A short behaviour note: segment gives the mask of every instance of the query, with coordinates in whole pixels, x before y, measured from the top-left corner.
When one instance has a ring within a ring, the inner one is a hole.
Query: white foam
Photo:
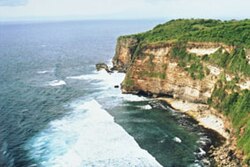
[[[81,103],[77,103],[70,106],[75,110],[72,113],[59,120],[54,121],[49,124],[49,127],[35,136],[27,143],[26,147],[32,159],[36,162],[38,166],[55,167],[67,167],[71,166],[76,167],[84,167],[95,166],[102,167],[106,166],[113,167],[156,167],[161,166],[147,151],[143,150],[129,134],[120,126],[114,122],[114,118],[105,111],[97,101],[93,100],[92,101]]]
[[[81,75],[77,76],[74,76],[66,77],[66,79],[70,79],[81,80],[87,80],[86,75]]]
[[[106,92],[101,94],[99,97],[106,97],[119,98],[129,102],[134,102],[147,101],[151,99],[145,97],[131,94],[122,94],[120,89],[113,89],[111,92],[110,90]],[[144,107],[146,106],[141,106]]]
[[[54,81],[50,81],[48,84],[49,86],[53,86],[53,87],[57,86],[66,85],[66,82],[62,80],[52,80]]]
[[[148,99],[145,97],[135,95],[129,94],[122,94],[121,96],[124,100],[133,102],[144,101]]]
[[[42,71],[37,71],[38,74],[43,74],[52,73],[54,71],[52,70],[40,70]]]
[[[201,156],[207,155],[206,154],[206,152],[201,148],[199,148],[199,153],[197,153]]]
[[[113,59],[110,59],[107,64],[110,68],[111,67],[113,66],[112,60],[113,62]]]
[[[123,80],[125,76],[125,74],[123,73],[113,72],[115,73],[110,74],[105,71],[106,70],[100,70],[102,71],[95,72],[92,74],[83,75],[75,76],[71,76],[67,77],[67,79],[82,80],[86,80],[91,81],[96,80],[101,81],[100,83],[96,83],[96,84],[100,84],[105,87],[107,88],[114,87],[116,85],[120,85],[120,84]]]
[[[199,164],[197,163],[193,163],[195,164],[188,165],[188,167],[203,167]]]
[[[180,138],[176,137],[174,137],[173,140],[174,141],[178,143],[181,143],[182,141]]]
[[[110,74],[105,71],[106,70],[100,70],[102,71],[95,72],[92,74],[83,75],[75,76],[70,76],[65,79],[79,80],[96,81],[101,81],[93,83],[99,85],[99,88],[102,89],[114,88],[115,85],[120,85],[124,79],[125,78],[125,74],[123,73],[114,72]],[[111,92],[107,92],[109,93],[104,95],[107,97],[109,97],[111,96],[123,98],[124,100],[133,102],[144,101],[148,99],[145,97],[129,94],[121,94],[119,89],[115,89],[115,91]]]
[[[151,110],[152,109],[151,105],[144,105],[146,106],[141,106],[142,109],[147,110]]]

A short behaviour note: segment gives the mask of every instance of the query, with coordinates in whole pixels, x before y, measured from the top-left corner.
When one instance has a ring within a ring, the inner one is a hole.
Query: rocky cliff
[[[158,26],[152,30],[145,33],[120,37],[117,42],[116,53],[113,59],[113,69],[117,70],[121,72],[126,72],[126,76],[121,85],[122,93],[129,93],[145,95],[155,97],[170,97],[189,102],[207,104],[221,112],[228,117],[234,128],[230,134],[237,138],[237,146],[242,150],[239,154],[244,154],[245,164],[250,164],[250,143],[247,137],[250,131],[250,120],[249,116],[250,110],[250,58],[249,53],[250,43],[250,39],[248,40],[247,34],[250,34],[249,29],[241,27],[246,25],[250,27],[250,21],[238,22],[225,22],[210,20],[174,20]],[[238,23],[243,31],[239,33],[235,27]],[[238,34],[245,32],[242,36]],[[231,33],[231,38],[227,35]]]
[[[137,56],[133,56],[134,52],[130,48],[135,48],[136,40],[129,38],[123,38],[118,40],[116,54],[113,60],[114,68],[127,73],[126,78],[122,84],[122,89],[123,93],[143,94],[156,97],[159,96],[168,96],[193,102],[206,103],[211,96],[216,82],[218,81],[220,75],[224,70],[212,64],[204,62],[202,63],[204,72],[204,77],[201,79],[194,79],[186,69],[192,65],[188,63],[183,67],[179,65],[179,61],[171,55],[171,50],[174,46],[174,44],[170,43],[155,45],[148,45],[141,48]],[[207,56],[214,53],[223,47],[223,52],[232,52],[233,48],[232,46],[227,46],[220,43],[205,43],[189,42],[186,46],[186,52],[199,57]],[[131,43],[131,46],[128,44]]]
[[[134,52],[138,44],[138,40],[137,39],[132,37],[130,38],[123,38],[121,37],[117,40],[116,53],[114,57],[112,63],[113,61],[113,69],[122,72],[126,72],[128,68],[132,61],[133,55]]]

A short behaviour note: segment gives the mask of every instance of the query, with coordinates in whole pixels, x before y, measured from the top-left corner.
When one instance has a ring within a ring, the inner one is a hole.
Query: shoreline
[[[231,128],[228,121],[225,122],[225,120],[224,116],[221,115],[223,114],[215,114],[217,111],[214,109],[209,108],[209,106],[205,104],[195,103],[189,102],[171,98],[159,98],[157,99],[165,102],[172,108],[179,112],[184,113],[192,117],[200,123],[198,124],[206,128],[211,129],[215,131],[225,138],[229,140],[230,134],[228,130],[228,129],[232,129]]]
[[[157,101],[165,103],[168,107],[174,109],[175,111],[186,115],[193,119],[197,125],[203,127],[211,140],[211,142],[204,145],[204,149],[207,154],[202,161],[206,164],[210,164],[206,166],[231,167],[241,167],[242,153],[237,150],[236,145],[236,139],[233,135],[233,129],[231,124],[229,120],[225,116],[214,109],[209,107],[209,105],[205,104],[198,103],[185,101],[184,100],[165,97],[154,97]],[[208,159],[209,162],[207,162],[207,157]],[[113,69],[110,71],[114,71]]]
[[[231,132],[233,132],[233,130],[229,120],[224,116],[214,109],[209,107],[209,105],[198,103],[194,103],[185,101],[178,99],[161,97],[156,99],[165,103],[170,107],[176,111],[181,113],[186,114],[198,122],[198,126],[199,125],[210,131],[215,132],[226,140],[219,146],[211,145],[207,150],[208,155],[211,162],[220,167],[241,167],[240,160],[241,158],[238,157],[239,154],[236,148],[236,143],[235,138]]]

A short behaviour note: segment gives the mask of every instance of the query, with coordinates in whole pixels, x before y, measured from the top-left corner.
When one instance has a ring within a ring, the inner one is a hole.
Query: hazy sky
[[[250,0],[0,0],[0,20],[23,19],[99,19],[141,19],[162,18],[166,19],[179,18],[209,18],[232,19],[239,19],[250,18]]]

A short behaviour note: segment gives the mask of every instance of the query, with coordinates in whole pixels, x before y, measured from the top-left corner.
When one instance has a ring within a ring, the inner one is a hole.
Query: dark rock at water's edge
[[[193,103],[198,103],[207,105],[213,108],[216,114],[226,113],[230,113],[230,117],[226,114],[222,114],[230,132],[230,138],[226,140],[227,146],[222,146],[215,150],[216,152],[215,157],[219,166],[233,166],[237,167],[245,164],[250,166],[250,153],[248,148],[249,144],[248,136],[249,132],[247,125],[249,121],[248,106],[250,86],[243,88],[239,86],[249,81],[249,70],[250,66],[249,62],[250,44],[250,40],[241,40],[243,36],[236,31],[235,27],[250,25],[249,20],[235,21],[227,21],[196,19],[177,19],[157,26],[153,29],[146,32],[132,35],[122,36],[117,39],[116,51],[112,61],[114,69],[120,72],[125,72],[126,76],[121,85],[122,92],[128,94],[133,94],[152,97],[169,97]],[[225,54],[228,55],[235,55],[230,58],[228,56],[226,63],[223,58]],[[227,34],[235,34],[221,37],[220,33]],[[232,69],[233,61],[238,69]],[[218,27],[224,27],[220,31],[218,34]],[[209,32],[203,30],[204,27],[208,28]],[[242,57],[243,62],[236,59]],[[197,25],[202,26],[202,29],[197,28]],[[249,28],[243,30],[249,33]],[[191,36],[189,31],[195,31]],[[215,34],[208,37],[207,34]],[[233,101],[224,102],[229,99]],[[243,119],[247,121],[236,121]],[[237,103],[244,100],[244,103]]]
[[[152,105],[154,107],[161,108],[167,111],[175,112],[176,117],[177,115],[176,120],[179,124],[179,125],[184,126],[192,131],[197,133],[200,134],[201,139],[197,142],[201,144],[200,145],[199,147],[195,152],[195,154],[199,162],[202,167],[236,167],[242,167],[241,162],[239,158],[235,155],[236,153],[234,149],[233,151],[229,143],[228,143],[226,138],[225,138],[217,132],[211,129],[206,128],[201,125],[199,125],[199,122],[189,115],[184,113],[176,112],[175,109],[171,108],[165,101],[160,100],[160,101],[156,100]]]
[[[196,141],[199,143],[199,147],[195,152],[196,157],[199,162],[200,165],[204,167],[212,167],[217,166],[216,162],[214,159],[213,155],[214,149],[215,149],[222,146],[226,141],[226,139],[218,133],[215,131],[204,127],[200,125],[199,126],[199,122],[187,114],[178,112],[176,111],[172,108],[164,101],[158,100],[154,100],[151,105],[155,108],[158,108],[163,109],[167,111],[173,112],[176,117],[175,116],[175,121],[179,123],[179,125],[184,127],[187,128],[193,132],[195,132],[200,135],[200,140]]]
[[[97,63],[96,66],[96,70],[99,71],[104,69],[105,70],[109,73],[112,73],[112,71],[108,66],[107,64],[103,63]]]
[[[96,70],[99,71],[103,70],[103,69],[108,73],[110,74],[114,72],[115,70],[113,68],[109,68],[107,64],[103,63],[100,63],[96,64]],[[118,85],[114,85],[114,88],[120,88],[120,86]]]

